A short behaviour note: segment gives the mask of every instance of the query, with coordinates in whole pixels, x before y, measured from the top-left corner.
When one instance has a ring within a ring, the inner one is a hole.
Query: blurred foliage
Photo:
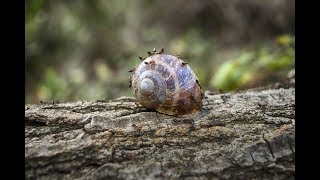
[[[216,72],[213,77],[211,81],[211,85],[223,91],[227,91],[234,90],[245,87],[246,88],[259,85],[264,85],[271,82],[270,81],[275,77],[271,75],[277,72],[278,77],[275,79],[280,79],[286,76],[289,71],[294,68],[295,56],[294,47],[294,38],[288,35],[283,35],[276,38],[277,43],[275,47],[270,46],[258,48],[257,50],[245,51],[241,53],[237,56],[229,61],[223,63]]]
[[[205,90],[211,90],[215,89],[230,90],[253,87],[265,83],[275,82],[285,77],[287,70],[294,67],[294,27],[295,23],[294,10],[294,1],[288,0],[271,1],[267,0],[245,0],[241,1],[233,0],[228,1],[210,0],[195,1],[191,0],[159,1],[137,0],[128,1],[122,0],[62,1],[26,0],[25,5],[25,47],[26,83],[25,87],[26,103],[36,103],[47,100],[71,101],[76,100],[109,99],[121,96],[132,96],[132,92],[128,87],[128,70],[141,63],[137,56],[144,56],[148,50],[164,48],[166,53],[179,54],[193,68]]]

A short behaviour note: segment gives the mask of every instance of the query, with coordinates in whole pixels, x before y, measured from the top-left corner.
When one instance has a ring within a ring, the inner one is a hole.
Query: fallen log
[[[180,118],[153,112],[137,106],[132,97],[122,97],[112,100],[84,101],[59,103],[55,102],[47,102],[37,105],[25,105],[25,165],[26,179],[173,179],[294,179],[295,173],[295,92],[294,83],[287,85],[278,84],[271,86],[232,93],[214,93],[207,91],[202,111],[194,115]]]

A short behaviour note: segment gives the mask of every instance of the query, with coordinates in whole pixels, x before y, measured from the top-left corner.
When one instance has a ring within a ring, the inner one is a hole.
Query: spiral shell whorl
[[[145,96],[149,95],[153,93],[154,90],[155,92],[155,87],[153,82],[150,78],[147,78],[143,79],[140,83],[139,87],[140,89],[140,93]]]
[[[165,88],[166,90],[166,83],[165,81],[159,72],[151,70],[148,70],[143,72],[135,78],[138,80],[134,84],[134,88],[138,89],[135,93],[135,95],[142,104],[143,105],[148,108],[154,108],[158,107],[165,98],[166,93]]]

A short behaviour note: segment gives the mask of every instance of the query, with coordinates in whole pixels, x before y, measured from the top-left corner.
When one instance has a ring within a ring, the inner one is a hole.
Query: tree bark
[[[48,102],[37,105],[25,105],[25,165],[26,179],[294,179],[295,173],[295,89],[291,79],[291,83],[284,85],[279,83],[271,86],[232,93],[219,93],[205,92],[206,98],[201,112],[187,117],[175,117],[153,112],[137,106],[132,97],[123,97],[113,100],[86,101],[59,103],[55,102]]]

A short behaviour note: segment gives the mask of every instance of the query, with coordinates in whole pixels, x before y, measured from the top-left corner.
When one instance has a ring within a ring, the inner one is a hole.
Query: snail
[[[143,58],[139,57],[142,62],[135,68],[128,71],[132,73],[132,77],[129,78],[129,85],[133,90],[134,95],[137,101],[144,107],[148,109],[151,109],[164,114],[176,116],[182,116],[196,113],[201,110],[203,94],[197,77],[186,61],[182,60],[179,55],[175,56],[167,54],[164,54],[164,50],[163,48],[157,52],[154,48],[152,52],[148,52],[148,56]]]

